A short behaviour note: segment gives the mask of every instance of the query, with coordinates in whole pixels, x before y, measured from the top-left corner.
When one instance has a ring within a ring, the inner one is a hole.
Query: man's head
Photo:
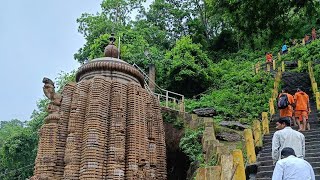
[[[276,128],[280,130],[285,128],[286,126],[290,126],[290,119],[287,117],[281,117],[283,118],[279,118],[276,123]]]
[[[281,153],[281,157],[282,159],[287,157],[291,155],[296,156],[295,152],[292,148],[288,147],[286,147],[282,149]]]
[[[286,87],[282,89],[282,93],[288,93],[288,88]]]

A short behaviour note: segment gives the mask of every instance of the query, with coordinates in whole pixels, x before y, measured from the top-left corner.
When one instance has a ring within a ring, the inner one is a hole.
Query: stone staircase
[[[310,98],[311,113],[309,116],[309,121],[311,128],[311,130],[303,132],[305,136],[306,148],[306,155],[305,159],[311,164],[314,170],[317,180],[320,180],[320,159],[319,161],[320,153],[320,123],[317,117],[317,113],[316,104],[313,95],[308,88],[305,93],[308,93]],[[274,167],[271,155],[272,138],[274,133],[276,130],[275,126],[275,121],[271,121],[269,126],[270,128],[270,134],[265,136],[263,140],[263,146],[262,150],[258,153],[257,157],[258,167],[258,171],[256,175],[256,180],[270,180],[272,177]],[[300,73],[295,73],[292,72],[285,74],[284,72],[282,81],[286,87],[286,85],[292,90],[289,92],[293,92],[295,87],[300,86],[306,87],[310,88],[310,80],[307,79],[307,76]],[[278,114],[273,117],[273,119],[277,118]],[[297,127],[293,127],[293,129],[298,129]]]

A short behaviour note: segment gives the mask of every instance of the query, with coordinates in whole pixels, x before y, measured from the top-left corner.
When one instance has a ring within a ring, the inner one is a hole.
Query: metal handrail
[[[169,107],[169,99],[173,99],[171,100],[180,102],[183,107],[177,110],[185,112],[184,99],[184,95],[178,93],[163,89],[159,86],[153,81],[149,78],[149,77],[138,65],[134,63],[133,66],[139,70],[143,75],[144,76],[144,80],[145,86],[147,90],[149,93],[154,95],[157,96],[159,101],[160,101],[160,97],[165,97],[165,102],[166,106],[164,107],[168,108],[172,109],[172,108]],[[150,82],[154,84],[159,93],[152,92],[148,84],[148,82]],[[175,98],[171,96],[168,95],[171,94],[179,97],[180,98]],[[174,107],[173,109],[176,110]]]

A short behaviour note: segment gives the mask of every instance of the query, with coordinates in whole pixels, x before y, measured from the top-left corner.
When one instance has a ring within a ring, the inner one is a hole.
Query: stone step
[[[306,145],[305,149],[320,149],[320,144],[315,144],[311,143],[311,144]],[[266,153],[270,152],[271,154],[272,150],[271,146],[267,146],[269,147],[263,147],[263,150],[262,148],[261,153],[265,153],[268,152]]]
[[[267,178],[271,178],[273,173],[273,171],[259,171],[256,176],[256,178],[261,178],[259,177]],[[320,167],[315,167],[317,168],[313,168],[315,174],[320,174]]]
[[[318,129],[319,131],[320,127],[320,124],[310,124],[310,128],[311,130],[315,130]],[[272,133],[276,132],[278,129],[275,128],[277,127],[269,127],[269,132]],[[291,126],[292,129],[297,130],[298,130],[298,126]]]
[[[260,166],[258,167],[258,171],[273,171],[273,170],[275,166],[276,165],[271,165],[273,166]],[[315,168],[320,167],[320,162],[314,162],[310,163],[313,168]]]
[[[269,160],[263,161],[259,161],[261,164],[261,166],[269,166],[273,165],[273,160],[271,159]],[[317,162],[319,161],[319,157],[307,157],[304,159],[310,163]],[[320,170],[319,173],[320,175]]]
[[[320,149],[320,141],[315,141],[311,142],[306,142],[306,146],[305,149],[316,149],[316,148]],[[270,152],[272,151],[271,146],[271,144],[270,144],[266,146],[263,146],[262,150],[260,151],[263,152],[270,151]]]
[[[255,180],[270,180],[273,178],[269,177],[259,177],[255,178]],[[320,180],[320,175],[316,175],[315,178],[315,180]]]
[[[305,142],[306,144],[311,142],[318,141],[320,140],[320,133],[318,134],[313,135],[315,136],[309,136],[306,138],[305,136]],[[263,141],[263,146],[271,145],[272,144],[272,140],[268,140],[270,141]]]
[[[258,157],[258,161],[266,161],[272,159],[271,152],[270,153],[270,154],[266,156],[262,156]],[[305,156],[307,158],[316,157],[320,157],[320,152],[316,152],[318,153],[306,153]]]
[[[305,142],[306,144],[311,142],[312,143],[314,141],[320,141],[320,132],[319,135],[312,136],[308,136],[307,139],[305,136]],[[267,141],[265,140],[263,140],[263,146],[271,145],[272,144],[272,140],[271,139]]]
[[[317,139],[313,141],[306,141],[305,144],[306,148],[313,145],[319,145],[320,144],[320,140],[318,139]],[[272,143],[268,143],[264,145],[263,144],[263,149],[262,150],[266,148],[268,149],[272,147]]]
[[[306,155],[320,152],[319,149],[315,148],[316,149],[306,149]],[[259,152],[258,155],[259,159],[261,157],[267,156],[270,156],[271,158],[271,151],[267,152]]]
[[[309,136],[318,135],[320,136],[319,134],[320,130],[320,128],[318,129],[313,129],[302,132],[306,138]],[[265,135],[263,139],[267,141],[270,140],[271,142],[273,135],[273,133],[268,134],[270,135]]]

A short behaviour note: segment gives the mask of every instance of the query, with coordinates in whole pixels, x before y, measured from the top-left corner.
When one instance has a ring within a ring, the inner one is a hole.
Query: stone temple
[[[43,90],[45,94],[51,101],[48,107],[48,115],[45,119],[45,124],[40,128],[38,151],[35,163],[34,175],[31,179],[47,180],[58,179],[76,180],[80,179],[141,180],[157,179],[162,180],[166,179],[166,152],[164,131],[159,102],[153,95],[144,88],[144,77],[138,70],[131,65],[119,59],[119,53],[114,43],[115,39],[112,35],[109,45],[105,49],[105,57],[95,59],[83,65],[78,70],[76,76],[76,83],[68,83],[60,94],[55,92],[54,82],[47,78],[42,79],[44,84]]]

